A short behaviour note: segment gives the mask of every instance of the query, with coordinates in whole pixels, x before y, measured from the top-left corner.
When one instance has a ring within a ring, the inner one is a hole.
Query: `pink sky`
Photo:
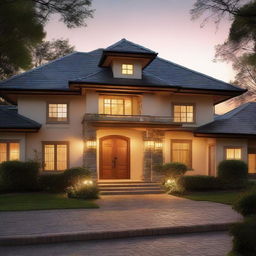
[[[215,50],[214,46],[225,41],[228,35],[229,27],[229,22],[223,21],[217,31],[213,22],[209,22],[204,28],[200,28],[201,20],[192,21],[189,12],[195,0],[163,0],[159,1],[151,0],[93,0],[93,7],[95,10],[94,18],[87,21],[88,26],[83,28],[69,29],[62,23],[58,21],[58,16],[52,17],[46,27],[47,35],[47,39],[60,38],[68,38],[71,44],[74,45],[77,51],[90,51],[99,48],[103,48],[123,38],[138,43],[159,53],[159,56],[177,63],[227,82],[233,79],[234,74],[231,65],[219,62],[215,63],[213,62]]]

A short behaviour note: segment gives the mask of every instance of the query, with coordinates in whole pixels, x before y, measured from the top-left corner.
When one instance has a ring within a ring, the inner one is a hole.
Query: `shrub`
[[[256,215],[256,191],[252,191],[254,192],[248,192],[243,195],[242,196],[234,205],[233,208],[234,209],[238,212],[242,214],[244,216],[252,215]]]
[[[91,173],[87,168],[81,167],[75,167],[68,169],[64,171],[63,175],[66,183],[66,187],[75,185],[76,184],[80,182],[81,180],[91,178]]]
[[[218,176],[219,178],[227,187],[232,188],[241,188],[245,186],[247,182],[248,171],[247,164],[244,162],[240,160],[225,160],[221,162],[220,163],[218,167]]]
[[[64,178],[63,172],[58,174],[44,174],[39,176],[38,181],[38,185],[40,190],[51,192],[64,192],[67,187],[67,184]]]
[[[160,166],[159,165],[158,171],[165,175],[166,178],[169,179],[167,178],[175,179],[185,174],[188,170],[187,166],[185,164],[176,162],[170,162],[172,163],[167,163]]]
[[[97,185],[95,184],[85,184],[81,183],[70,187],[67,190],[67,194],[69,198],[87,199],[95,199],[99,198],[99,190]]]
[[[183,176],[178,179],[177,182],[179,189],[185,191],[205,191],[210,190],[221,189],[222,187],[222,185],[219,179],[215,177],[211,176],[199,175],[194,175],[192,176]]]
[[[184,188],[177,183],[177,179],[167,179],[164,184],[165,191],[169,194],[181,194],[185,192]]]
[[[30,161],[25,162],[17,161],[5,161],[7,162],[3,162],[0,166],[0,190],[5,191],[11,192],[15,192],[32,191],[37,189],[37,176],[38,178],[40,164],[36,162]]]
[[[238,223],[232,226],[230,232],[233,236],[233,248],[231,253],[234,253],[230,255],[240,255],[255,256],[256,254],[256,245],[255,241],[256,233],[256,217],[252,217],[247,219],[242,223]]]

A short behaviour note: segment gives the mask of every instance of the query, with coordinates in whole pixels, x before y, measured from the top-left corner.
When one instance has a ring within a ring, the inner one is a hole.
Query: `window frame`
[[[6,145],[6,161],[10,161],[10,144],[13,143],[18,143],[19,145],[19,159],[16,159],[19,161],[21,158],[21,145],[20,140],[0,140],[0,143],[5,143]]]
[[[192,163],[193,165],[192,159],[192,155],[193,151],[192,146],[192,140],[188,139],[171,139],[170,150],[170,159],[172,163],[173,161],[173,144],[176,143],[188,143],[189,145],[189,165],[186,167],[191,168],[192,168]]]
[[[134,64],[128,63],[122,63],[121,66],[121,74],[127,76],[133,76],[134,74]],[[133,72],[131,74],[127,73],[123,73],[124,70],[127,72],[131,70]],[[129,70],[128,65],[132,66],[132,69],[130,69]],[[128,66],[125,68],[123,68],[123,64],[124,65]]]
[[[70,106],[69,102],[61,101],[48,101],[46,105],[46,123],[49,124],[69,124],[70,120],[69,119],[69,108]],[[67,106],[67,120],[64,121],[52,120],[53,119],[49,117],[49,105],[52,104],[66,104]]]
[[[44,172],[48,172],[52,173],[57,172],[57,173],[65,171],[66,170],[57,170],[57,145],[66,145],[67,147],[67,168],[65,169],[68,169],[70,165],[70,161],[69,157],[70,153],[70,145],[69,141],[42,141],[42,169]],[[54,170],[46,170],[45,167],[45,145],[54,145]]]
[[[238,160],[242,160],[242,147],[240,146],[225,146],[224,149],[224,159],[227,160]],[[233,159],[229,158],[229,159],[227,157],[227,149],[240,149],[241,151],[241,158],[240,159],[232,158]]]
[[[173,102],[172,105],[172,111],[173,121],[174,123],[187,124],[195,124],[196,122],[196,104],[194,103],[187,103]],[[193,121],[191,122],[181,122],[183,121],[177,122],[175,120],[175,114],[174,110],[175,106],[192,106],[193,108]]]

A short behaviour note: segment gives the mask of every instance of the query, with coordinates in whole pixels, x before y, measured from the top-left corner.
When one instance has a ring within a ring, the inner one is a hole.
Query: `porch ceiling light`
[[[89,149],[95,149],[97,145],[97,144],[96,140],[87,140],[86,143],[86,147]]]
[[[153,150],[155,147],[155,141],[151,140],[147,140],[143,143],[145,143],[145,148],[151,150]]]

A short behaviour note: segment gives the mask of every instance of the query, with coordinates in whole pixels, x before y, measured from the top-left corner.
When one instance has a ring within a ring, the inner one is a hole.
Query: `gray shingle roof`
[[[5,105],[0,105],[0,129],[40,129],[41,126],[42,125],[34,121],[19,114],[18,115],[17,109],[15,106]]]
[[[140,82],[136,79],[127,79],[127,83],[124,79],[110,77],[110,72],[98,66],[99,61],[102,55],[103,49],[98,49],[87,53],[77,52],[73,53],[42,66],[13,77],[0,83],[0,90],[8,89],[17,90],[69,90],[69,82],[78,80],[87,83],[92,82],[104,84],[108,81],[114,84],[127,84],[136,86],[141,85],[141,86],[150,84],[156,87],[176,87],[192,89],[215,90],[231,91],[243,94],[244,90],[221,81],[199,73],[163,59],[156,57],[143,71],[143,81]],[[126,40],[122,38],[122,40],[104,50],[129,51],[136,51],[142,53],[155,53],[155,52]]]
[[[228,134],[233,135],[231,134],[244,135],[256,135],[256,102],[251,102],[244,104],[223,115],[217,116],[213,122],[207,124],[200,127],[195,130],[195,133],[206,134]]]

